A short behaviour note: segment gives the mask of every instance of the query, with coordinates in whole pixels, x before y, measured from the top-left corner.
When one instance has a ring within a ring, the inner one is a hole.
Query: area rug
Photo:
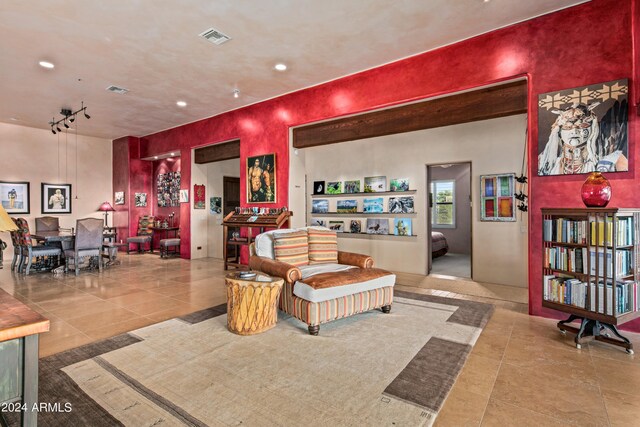
[[[493,305],[396,291],[390,315],[375,310],[322,325],[319,336],[308,336],[305,324],[281,313],[276,327],[259,335],[239,336],[227,331],[224,305],[146,327],[109,339],[41,359],[39,402],[56,403],[70,411],[39,413],[39,425],[221,426],[226,425],[267,426],[309,425],[432,425],[473,346],[493,311]]]

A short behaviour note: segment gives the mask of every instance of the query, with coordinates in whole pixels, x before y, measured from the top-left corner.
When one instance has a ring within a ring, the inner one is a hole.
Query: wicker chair
[[[58,247],[43,245],[34,246],[26,219],[22,218],[13,219],[19,228],[18,233],[18,238],[17,242],[20,249],[21,256],[17,271],[20,272],[24,271],[25,275],[29,275],[35,257],[36,261],[36,267],[39,269],[51,269],[61,265],[61,260],[62,250]],[[11,263],[13,268],[15,259],[15,251],[14,254],[14,262]]]
[[[137,236],[127,238],[127,254],[131,253],[130,252],[130,244],[138,244],[138,252],[144,252],[143,245],[147,243],[149,244],[149,251],[153,254],[153,244],[152,240],[153,236],[153,231],[151,228],[154,224],[154,217],[144,215],[139,218],[138,225]]]
[[[103,241],[103,227],[104,223],[102,219],[93,218],[77,219],[76,226],[76,233],[75,237],[74,248],[65,250],[66,263],[65,270],[67,272],[72,263],[74,267],[76,276],[79,274],[80,263],[86,258],[90,258],[90,265],[92,259],[96,259],[100,271],[103,269],[103,263],[101,253]]]

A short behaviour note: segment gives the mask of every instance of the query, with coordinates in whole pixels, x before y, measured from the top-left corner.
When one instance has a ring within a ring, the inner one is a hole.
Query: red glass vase
[[[587,207],[606,207],[612,196],[612,190],[609,181],[599,172],[591,172],[583,184],[581,190],[581,196],[584,203]]]

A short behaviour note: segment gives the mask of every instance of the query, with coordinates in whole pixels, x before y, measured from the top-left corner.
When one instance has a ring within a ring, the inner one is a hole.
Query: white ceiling
[[[486,3],[480,0],[169,0],[1,0],[0,9],[0,122],[49,129],[48,122],[64,107],[77,110],[83,100],[92,119],[78,119],[78,133],[111,139],[127,135],[141,136],[197,120],[419,53],[536,16],[583,2],[576,0],[492,0]],[[233,38],[219,47],[201,38],[198,34],[213,26]],[[129,94],[119,95],[105,91],[110,84],[130,89]],[[56,64],[53,70],[42,69],[37,63],[44,59]],[[274,71],[273,66],[280,61],[290,66],[286,72]],[[187,101],[187,108],[176,107],[176,100]],[[237,100],[231,94],[236,87],[242,92]]]

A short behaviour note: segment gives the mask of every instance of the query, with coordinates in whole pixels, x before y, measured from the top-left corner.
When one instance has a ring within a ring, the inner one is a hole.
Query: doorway
[[[427,215],[428,227],[431,237],[430,250],[428,254],[429,274],[435,274],[469,279],[473,278],[472,269],[472,233],[471,162],[427,165],[427,187],[429,191]]]

